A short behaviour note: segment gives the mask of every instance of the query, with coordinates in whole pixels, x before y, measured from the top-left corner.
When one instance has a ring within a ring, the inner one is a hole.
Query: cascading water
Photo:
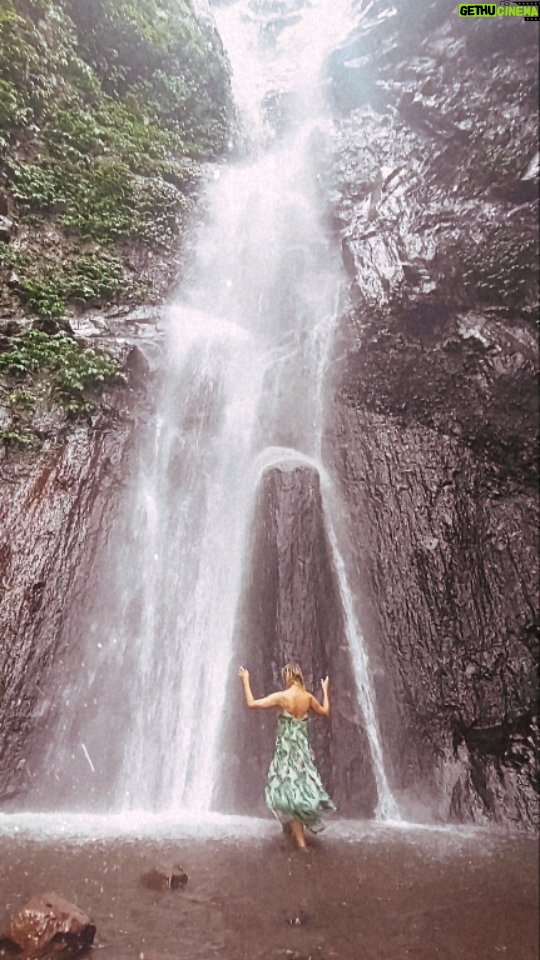
[[[66,694],[58,709],[61,719],[44,767],[51,772],[39,792],[39,803],[107,809],[209,810],[216,781],[226,675],[234,653],[235,618],[244,570],[247,532],[261,471],[287,458],[310,462],[321,475],[325,519],[344,611],[344,619],[378,786],[380,816],[397,816],[386,777],[368,666],[331,517],[332,486],[320,462],[326,364],[342,281],[340,263],[321,227],[318,173],[327,122],[318,76],[325,57],[351,26],[350,0],[299,0],[283,5],[270,0],[239,0],[215,10],[219,29],[232,63],[236,96],[247,134],[246,158],[218,171],[207,197],[208,215],[199,237],[193,279],[169,311],[162,389],[154,421],[142,437],[140,463],[105,568],[102,588],[87,629],[82,678]],[[279,101],[288,121],[277,137],[266,119],[262,105]]]

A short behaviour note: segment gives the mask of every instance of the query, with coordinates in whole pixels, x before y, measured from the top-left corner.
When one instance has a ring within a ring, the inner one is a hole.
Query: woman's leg
[[[307,846],[306,844],[303,825],[301,821],[296,820],[292,821],[290,825],[291,833],[297,845],[300,849],[307,850]]]

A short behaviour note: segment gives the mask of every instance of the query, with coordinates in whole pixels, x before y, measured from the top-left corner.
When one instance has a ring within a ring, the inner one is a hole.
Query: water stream
[[[293,3],[294,16],[278,21],[272,0],[241,0],[215,9],[216,20],[233,68],[235,96],[244,122],[246,151],[241,159],[217,169],[207,196],[207,216],[199,234],[191,278],[167,311],[165,360],[156,415],[141,439],[140,461],[115,539],[110,545],[105,579],[88,624],[79,679],[64,693],[59,709],[61,719],[45,765],[49,774],[36,795],[42,808],[63,805],[70,809],[133,810],[210,810],[216,781],[225,680],[234,652],[235,618],[244,570],[248,529],[261,471],[286,458],[315,466],[321,476],[325,519],[341,597],[360,704],[368,735],[379,795],[378,812],[382,818],[397,818],[397,808],[388,785],[369,668],[332,517],[335,492],[321,461],[327,364],[343,281],[340,260],[322,229],[320,172],[329,128],[320,77],[325,57],[352,25],[351,0],[317,0]],[[277,133],[267,105],[279,103],[282,120]]]

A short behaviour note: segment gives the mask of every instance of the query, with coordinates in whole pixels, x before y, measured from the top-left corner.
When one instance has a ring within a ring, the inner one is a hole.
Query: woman
[[[313,832],[322,829],[320,817],[323,812],[335,810],[334,805],[324,788],[314,762],[313,753],[308,740],[307,721],[310,710],[322,716],[328,716],[330,711],[328,693],[329,677],[322,680],[323,700],[322,704],[306,690],[300,665],[290,662],[282,669],[282,677],[285,689],[260,699],[254,699],[251,689],[249,671],[241,666],[238,674],[242,682],[248,708],[277,708],[282,711],[278,723],[275,752],[269,770],[265,793],[266,804],[283,825],[290,825],[292,835],[299,849],[306,850],[305,827]]]

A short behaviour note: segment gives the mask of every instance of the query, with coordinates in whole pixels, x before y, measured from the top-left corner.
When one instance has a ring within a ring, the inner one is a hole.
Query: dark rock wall
[[[248,580],[245,584],[239,619],[239,662],[249,664],[254,694],[258,698],[282,687],[281,668],[289,659],[301,662],[308,688],[321,698],[320,679],[330,672],[332,708],[330,719],[319,718],[311,720],[311,735],[321,774],[341,813],[371,816],[377,799],[367,739],[357,701],[349,651],[345,637],[341,603],[326,527],[317,471],[300,463],[283,465],[267,470],[261,478],[255,505]],[[238,710],[240,692],[235,663],[229,682],[230,717],[225,718],[224,773],[216,805],[251,813],[263,805],[262,789],[273,750],[276,719],[274,711]]]
[[[417,426],[405,429],[388,418],[341,405],[335,453],[344,501],[348,504],[353,562],[349,565],[367,642],[374,650],[374,678],[377,689],[386,754],[393,783],[412,815],[425,808],[443,817],[528,821],[534,815],[532,734],[535,690],[534,622],[536,557],[535,531],[530,524],[531,505],[528,496],[494,497],[486,484],[483,468],[457,440]],[[396,717],[385,708],[391,698],[398,706]]]
[[[65,646],[76,647],[78,636],[66,636],[64,627],[69,615],[82,601],[91,585],[95,556],[107,539],[114,520],[118,495],[129,472],[129,452],[134,420],[134,398],[123,391],[116,396],[116,414],[102,414],[94,426],[78,425],[36,452],[6,454],[0,464],[0,634],[2,638],[0,665],[0,799],[7,799],[23,790],[32,773],[29,754],[36,731],[42,727],[52,677],[61,671]]]
[[[338,128],[329,225],[341,242],[352,307],[342,321],[334,358],[333,405],[326,452],[338,481],[349,521],[347,560],[371,657],[390,778],[409,815],[530,825],[537,817],[534,756],[538,577],[536,534],[537,347],[536,343],[538,175],[534,160],[536,149],[537,25],[518,21],[459,21],[455,5],[433,2],[421,12],[429,29],[413,31],[414,4],[401,2],[393,18],[376,7],[330,64]]]

